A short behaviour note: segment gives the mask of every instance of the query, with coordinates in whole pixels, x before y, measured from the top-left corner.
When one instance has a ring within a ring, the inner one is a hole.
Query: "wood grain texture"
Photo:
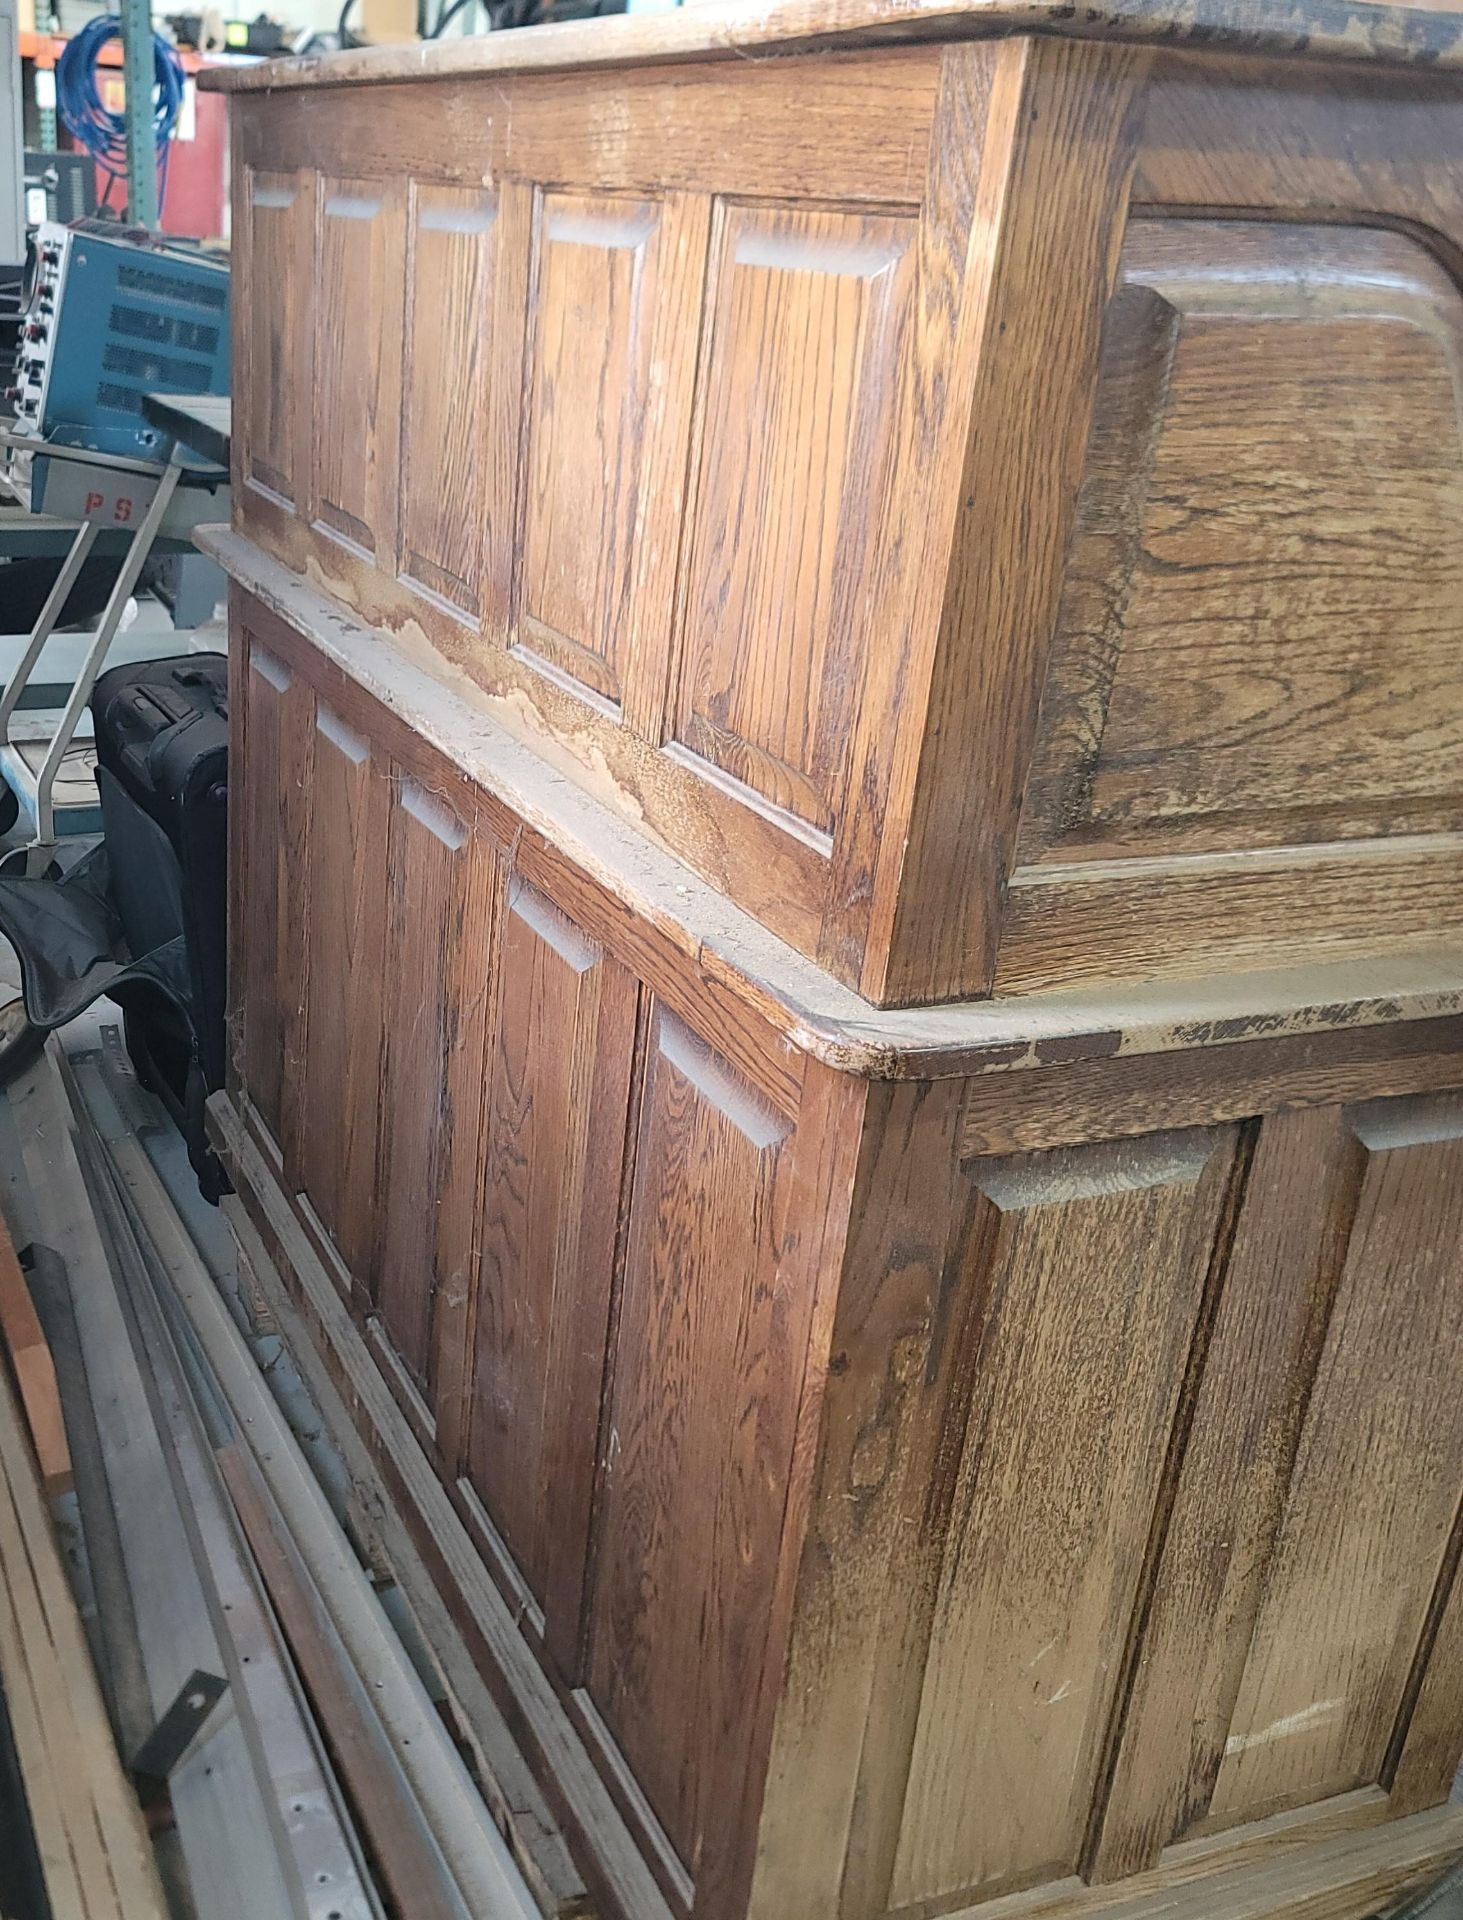
[[[0,1334],[24,1414],[44,1491],[51,1499],[69,1490],[72,1484],[71,1460],[55,1368],[49,1346],[7,1226],[0,1217]]]
[[[396,567],[405,264],[404,190],[401,182],[322,175],[318,178],[317,253],[313,283],[314,343],[312,413],[314,423],[312,517],[392,574]]]
[[[576,1679],[584,1573],[627,1119],[637,991],[633,978],[540,894],[516,879],[510,887],[502,934],[502,977],[485,1125],[484,1193],[466,1448],[467,1472],[545,1615],[548,1644],[563,1673]]]
[[[907,352],[917,254],[914,220],[865,213],[720,205],[712,243],[706,367],[702,375],[697,484],[691,524],[676,736],[702,758],[805,826],[831,836],[853,702],[864,659],[878,643],[869,626],[868,570],[887,512],[899,394],[898,367]]]
[[[399,563],[402,575],[475,619],[479,605],[484,534],[481,512],[487,477],[484,330],[494,276],[498,206],[495,195],[481,187],[456,188],[413,180],[410,187],[406,239],[406,300],[401,398]]]
[[[299,490],[308,487],[308,453],[302,462],[301,444],[308,448],[308,414],[301,409],[310,376],[310,355],[301,350],[308,323],[304,298],[313,209],[309,176],[296,172],[276,172],[265,166],[248,168],[242,185],[243,299],[238,309],[250,316],[250,324],[241,325],[241,438],[244,481],[266,488],[288,508],[298,505]]]
[[[436,1398],[436,1332],[450,1325],[454,1366],[460,1366],[461,1312],[472,1288],[488,998],[501,872],[492,844],[442,796],[408,777],[395,783],[389,823],[388,900],[382,1005],[386,1042],[380,1099],[383,1117],[379,1183],[379,1236],[374,1297],[391,1344],[430,1408]]]
[[[907,797],[908,838],[885,855],[920,877],[890,911],[888,969],[865,972],[865,989],[881,999],[941,998],[991,989],[1000,924],[995,909],[1012,867],[1022,791],[1072,524],[1096,382],[1100,321],[1114,281],[1137,145],[1143,58],[1126,50],[1077,49],[1059,41],[1017,41],[1004,45],[992,98],[992,124],[978,188],[977,232],[991,236],[976,268],[975,385],[962,486],[915,788]]]
[[[761,1658],[766,1605],[754,1571],[776,1551],[793,1438],[789,1385],[801,1378],[802,1356],[795,1333],[806,1303],[784,1297],[777,1284],[794,1150],[791,1123],[674,1016],[657,1010],[648,1037],[627,1246],[602,1462],[597,1563],[591,1615],[589,1689],[684,1863],[695,1877],[705,1837],[722,1813],[712,1797],[712,1780],[736,1777],[736,1746],[745,1725],[748,1680]]]
[[[248,617],[278,656],[309,672],[341,714],[366,713],[396,757],[435,781],[455,777],[485,805],[508,839],[522,827],[520,857],[575,892],[574,917],[616,946],[634,968],[650,964],[681,993],[710,994],[738,1047],[778,1065],[751,1068],[754,1077],[778,1076],[793,1089],[805,1056],[862,1077],[898,1079],[1016,1073],[1084,1062],[1231,1047],[1258,1038],[1344,1032],[1451,1017],[1463,1008],[1458,956],[1445,940],[1421,948],[1170,980],[1071,989],[949,1006],[878,1010],[778,941],[661,848],[628,830],[614,813],[559,777],[554,766],[427,669],[233,533],[213,528],[200,539],[249,590]]]
[[[952,1404],[958,1405],[980,1303],[979,1289],[964,1286],[962,1264],[951,1242],[961,1181],[953,1145],[959,1119],[952,1086],[873,1088],[866,1112],[842,1282],[818,1358],[825,1373],[807,1527],[799,1555],[794,1623],[767,1782],[762,1831],[748,1913],[762,1920],[826,1910],[845,1920],[884,1912],[907,1769],[909,1674],[920,1667],[953,1489]]]
[[[295,1175],[299,1172],[300,1098],[308,976],[307,914],[305,902],[309,816],[308,802],[314,731],[313,697],[284,664],[259,643],[247,644],[249,764],[244,777],[243,810],[250,855],[240,902],[240,936],[246,1017],[241,1078],[250,1101]]]
[[[1453,1390],[1463,1301],[1452,1256],[1460,1230],[1463,1125],[1456,1099],[1437,1095],[1431,1102],[1385,1103],[1357,1110],[1353,1125],[1367,1156],[1349,1246],[1302,1431],[1285,1510],[1211,1802],[1213,1817],[1231,1822],[1379,1779],[1455,1516],[1463,1467],[1463,1416]]]
[[[1039,789],[1064,777],[1066,790],[1027,799],[1022,860],[1104,846],[1116,851],[1211,850],[1390,831],[1457,817],[1452,730],[1460,724],[1451,672],[1460,644],[1452,528],[1463,508],[1463,459],[1456,380],[1463,311],[1455,284],[1416,240],[1369,229],[1172,220],[1138,222],[1130,232],[1103,350],[1119,388],[1090,444],[1088,478],[1032,777]],[[1217,469],[1215,434],[1240,411],[1245,427]],[[1143,338],[1156,347],[1158,391],[1138,379]],[[1410,661],[1405,680],[1392,669],[1399,646]]]
[[[361,117],[347,88],[249,102],[244,169],[371,218],[320,217],[316,284],[260,285],[262,333],[299,305],[379,294],[381,350],[293,380],[357,491],[310,524],[273,493],[245,487],[240,512],[252,534],[408,648],[467,674],[496,720],[806,955],[877,1003],[902,1005],[1370,950],[1379,918],[1399,949],[1456,926],[1455,706],[1458,296],[1447,249],[1463,246],[1459,141],[1439,77],[1353,74],[1020,36],[976,45],[835,54],[748,73],[669,65],[624,75],[441,79],[430,136],[406,81],[381,84]],[[446,291],[405,328],[384,267],[410,245]],[[413,512],[426,545],[454,533],[450,560],[374,551],[377,530]],[[498,216],[481,235],[402,229],[492,202]],[[430,454],[411,467],[411,432],[440,441],[448,490],[432,492]],[[338,378],[373,389],[318,417],[312,395]],[[471,514],[443,508],[459,484],[476,499]]]
[[[1360,1148],[1335,1109],[1267,1118],[1254,1149],[1168,1516],[1161,1539],[1106,1804],[1094,1829],[1088,1871],[1098,1879],[1116,1879],[1157,1865],[1162,1851],[1206,1814],[1222,1762],[1243,1671],[1283,1513],[1303,1419],[1351,1227],[1360,1167]]]
[[[1132,1610],[1188,1349],[1193,1336],[1236,1145],[1232,1129],[1153,1136],[1142,1142],[976,1164],[974,1204],[987,1216],[970,1257],[986,1288],[982,1341],[932,1619],[888,1904],[896,1906],[969,1887],[989,1890],[1056,1877],[1078,1864],[1117,1678],[1116,1643]]]
[[[911,18],[890,0],[799,1],[769,14],[733,4],[699,7],[691,18],[615,21],[608,32],[601,23],[507,47],[445,44],[424,50],[385,48],[339,57],[270,62],[264,69],[224,70],[209,75],[204,85],[226,92],[298,87],[320,90],[354,81],[381,82],[400,76],[607,68],[672,59],[724,60],[758,51],[825,51],[847,42],[897,45],[907,38],[951,39],[1041,30],[1256,51],[1303,52],[1318,61],[1455,66],[1463,63],[1456,12],[1427,0],[1406,8],[1383,9],[1369,4],[1309,5],[1302,11],[1216,0],[1197,8],[1130,0],[1076,18],[1051,0],[960,0]]]
[[[641,730],[657,733],[665,694],[681,491],[684,485],[695,318],[703,267],[706,208],[680,195],[657,201],[554,191],[540,197],[535,222],[518,593],[518,644],[618,708]]]
[[[306,898],[315,960],[309,971],[302,1081],[301,1186],[347,1267],[367,1283],[374,1272],[377,1231],[377,1158],[381,1132],[379,1097],[383,1048],[382,1005],[385,927],[387,915],[389,774],[374,761],[369,743],[321,701],[315,701]]]
[[[1461,1505],[1452,1540],[1442,1563],[1434,1599],[1433,1632],[1423,1634],[1415,1669],[1416,1697],[1404,1707],[1384,1771],[1392,1811],[1398,1815],[1439,1804],[1448,1798],[1463,1759],[1463,1718],[1457,1706],[1463,1695],[1463,1584],[1458,1575],[1463,1554],[1463,1509]]]

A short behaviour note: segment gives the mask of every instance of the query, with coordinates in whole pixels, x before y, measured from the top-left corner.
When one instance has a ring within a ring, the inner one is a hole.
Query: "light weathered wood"
[[[0,1218],[0,1331],[21,1401],[44,1488],[51,1497],[68,1490],[72,1484],[71,1463],[55,1368],[44,1332],[5,1222]]]
[[[396,570],[405,236],[404,188],[401,183],[317,176],[316,253],[307,293],[313,321],[313,445],[311,513],[316,522],[365,553],[390,574]]]
[[[1233,1821],[1375,1780],[1381,1773],[1412,1660],[1455,1517],[1463,1468],[1463,1414],[1454,1391],[1463,1297],[1452,1256],[1463,1223],[1463,1107],[1445,1095],[1436,1104],[1399,1102],[1357,1111],[1353,1125],[1367,1156],[1347,1251],[1293,1470],[1286,1507],[1210,1807],[1212,1815]]]
[[[378,1150],[381,1119],[378,1104],[382,1057],[383,932],[386,915],[388,774],[374,761],[368,743],[322,702],[315,703],[308,855],[308,898],[311,923],[329,936],[329,966],[317,962],[308,975],[302,1086],[301,1186],[351,1269],[368,1282],[374,1268]]]
[[[405,335],[413,343],[403,374],[401,441],[399,562],[402,575],[470,614],[477,608],[481,583],[482,530],[462,505],[481,496],[484,480],[483,384],[487,373],[483,334],[494,273],[498,215],[497,197],[484,187],[454,187],[413,180],[408,211]]]
[[[0,1377],[0,1565],[5,1569],[0,1607],[0,1664],[27,1787],[39,1814],[37,1837],[54,1911],[75,1913],[79,1920],[162,1920],[165,1908],[141,1812],[118,1758],[77,1609],[55,1541],[10,1385]]]
[[[1262,1126],[1246,1176],[1242,1205],[1157,1564],[1114,1770],[1091,1857],[1096,1877],[1112,1880],[1156,1865],[1163,1849],[1206,1813],[1218,1775],[1269,1565],[1354,1204],[1359,1154],[1354,1139],[1334,1111],[1271,1116]]]
[[[757,51],[812,51],[851,42],[893,42],[914,37],[937,39],[1041,29],[1148,40],[1199,41],[1334,58],[1447,66],[1460,64],[1458,15],[1444,7],[1424,4],[1394,11],[1355,1],[1332,8],[1312,5],[1299,14],[1283,8],[1216,0],[1200,8],[1127,0],[1076,18],[1051,0],[971,0],[909,12],[888,0],[802,0],[770,10],[742,0],[742,4],[701,5],[687,18],[611,21],[537,31],[525,43],[372,50],[322,61],[319,56],[211,72],[203,85],[223,91],[250,91],[462,73],[584,68],[689,58],[721,59]]]
[[[1132,1610],[1148,1529],[1134,1515],[1151,1511],[1233,1159],[1233,1130],[1157,1136],[1130,1147],[1074,1150],[1027,1161],[979,1163],[973,1173],[986,1246],[974,1257],[989,1274],[981,1355],[935,1601],[888,1900],[891,1908],[968,1886],[1000,1886],[1077,1867],[1117,1673],[1111,1655],[1116,1629]],[[1094,1270],[1107,1276],[1104,1286],[1072,1286],[1074,1273]],[[1101,1447],[1107,1470],[1097,1479],[1087,1471],[1092,1447]]]

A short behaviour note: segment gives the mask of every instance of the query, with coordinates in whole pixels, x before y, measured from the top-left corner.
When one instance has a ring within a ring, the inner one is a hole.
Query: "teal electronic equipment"
[[[11,397],[17,433],[43,441],[147,460],[165,460],[170,449],[142,413],[142,396],[149,392],[226,394],[229,390],[229,270],[225,259],[145,231],[88,219],[68,226],[44,221],[36,231]]]

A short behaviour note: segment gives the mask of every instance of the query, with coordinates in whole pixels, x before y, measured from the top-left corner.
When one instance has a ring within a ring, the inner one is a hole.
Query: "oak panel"
[[[564,1669],[572,1672],[576,1651],[626,1125],[637,990],[632,976],[540,893],[515,878],[510,887],[502,937],[502,979],[486,1121],[484,1191],[467,1450],[468,1475],[546,1616],[548,1638]]]
[[[496,196],[481,188],[455,188],[412,182],[408,212],[405,344],[402,390],[400,510],[400,566],[402,574],[475,618],[478,613],[485,515],[508,511],[507,499],[485,499],[485,327],[494,266],[498,210]]]
[[[1076,1869],[1095,1792],[1124,1636],[1135,1600],[1174,1418],[1234,1159],[1236,1131],[1226,1128],[979,1163],[972,1169],[982,1229],[973,1235],[965,1284],[982,1289],[982,1336],[934,1608],[890,1895],[892,1907],[968,1888],[996,1891]]]
[[[1463,736],[1463,562],[1455,532],[1463,513],[1463,439],[1460,435],[1463,305],[1455,284],[1414,239],[1360,228],[1169,220],[1139,222],[1130,235],[1104,341],[1103,388],[1024,822],[1024,860],[1061,846],[1217,850],[1304,839],[1351,838],[1449,819],[1463,802],[1457,772]]]
[[[916,260],[914,220],[868,213],[732,206],[721,207],[713,242],[713,281],[678,700],[677,735],[691,750],[803,823],[827,835],[834,825],[835,793],[865,654],[877,639],[869,624],[868,568],[883,531],[900,397],[899,364],[908,353]]]
[[[1351,1229],[1362,1151],[1337,1109],[1270,1116],[1259,1130],[1147,1607],[1106,1810],[1094,1840],[1093,1878],[1112,1879],[1157,1865],[1161,1851],[1207,1813],[1219,1771],[1281,1521],[1301,1427]]]
[[[239,943],[243,972],[244,1039],[241,1078],[245,1090],[293,1176],[298,1176],[299,1117],[304,1046],[305,998],[309,973],[307,907],[304,885],[314,722],[312,694],[285,663],[253,640],[248,645],[247,692],[248,764],[244,772],[242,806],[246,823],[246,865],[237,898],[243,921]]]
[[[636,199],[577,192],[541,194],[536,211],[518,590],[519,642],[573,682],[647,725],[659,706],[666,677],[680,493],[684,484],[689,395],[706,212],[678,196]]]
[[[500,878],[496,855],[484,835],[439,793],[409,777],[395,779],[388,831],[388,899],[382,1004],[386,1043],[381,1091],[382,1121],[379,1185],[380,1230],[374,1296],[384,1330],[397,1357],[429,1408],[435,1402],[434,1327],[444,1324],[460,1339],[460,1311],[471,1289],[487,1009],[493,974],[493,931]]]
[[[364,737],[317,697],[315,708],[307,890],[311,950],[302,1095],[301,1186],[352,1276],[365,1285],[373,1271],[376,1244],[377,1156],[383,1037],[381,1019],[383,936],[387,913],[387,855],[388,781]]]
[[[1463,1335],[1463,1292],[1455,1250],[1463,1239],[1463,1105],[1447,1095],[1357,1109],[1353,1125],[1367,1158],[1348,1249],[1302,1432],[1285,1511],[1214,1791],[1211,1816],[1227,1823],[1379,1780],[1456,1515],[1463,1476],[1463,1401],[1457,1393],[1457,1355]]]
[[[251,167],[246,172],[242,194],[243,284],[248,322],[243,328],[239,436],[245,450],[244,478],[266,488],[285,505],[293,505],[302,480],[296,453],[301,400],[308,377],[308,358],[299,352],[308,310],[305,300],[307,252],[312,220],[312,180],[308,174]]]
[[[317,525],[348,542],[390,573],[395,571],[403,306],[405,278],[403,189],[400,182],[321,175],[318,185],[319,208],[314,313],[314,495],[311,511]]]
[[[792,1153],[790,1123],[672,1014],[657,1008],[648,1044],[597,1524],[599,1551],[591,1624],[589,1691],[686,1867],[695,1876],[706,1831],[724,1812],[711,1796],[714,1779],[738,1779],[736,1736],[766,1630],[766,1570],[773,1562],[781,1519],[794,1412],[790,1391],[803,1362],[780,1338],[785,1316],[797,1309],[776,1287]]]

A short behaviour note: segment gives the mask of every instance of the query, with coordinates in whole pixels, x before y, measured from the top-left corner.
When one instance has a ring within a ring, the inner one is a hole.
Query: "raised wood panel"
[[[589,1685],[592,1697],[681,1859],[694,1877],[709,1828],[731,1816],[714,1782],[739,1780],[750,1688],[760,1667],[768,1619],[767,1571],[776,1561],[802,1355],[786,1338],[786,1321],[800,1309],[777,1289],[792,1157],[791,1123],[672,1014],[657,1008],[649,1036],[597,1517],[598,1560],[592,1610]]]
[[[241,1077],[245,1092],[291,1171],[296,1172],[308,954],[304,876],[309,825],[309,794],[314,725],[312,693],[283,662],[256,641],[247,640],[247,737],[249,754],[242,784],[246,862],[237,897],[242,919],[238,947],[243,973],[241,1000],[244,1025]]]
[[[1454,282],[1414,239],[1370,229],[1171,220],[1139,222],[1131,232],[1105,338],[1100,406],[1027,809],[1025,859],[1057,846],[1155,851],[1179,834],[1185,850],[1221,850],[1299,839],[1352,838],[1457,818],[1463,725],[1463,556],[1455,534],[1463,516],[1463,301]]]
[[[301,423],[298,410],[309,379],[309,358],[300,351],[308,312],[304,297],[313,208],[310,175],[251,167],[246,170],[241,199],[246,324],[242,328],[240,436],[244,449],[244,479],[268,489],[284,506],[294,506],[303,476],[297,454]]]
[[[680,196],[651,199],[565,191],[541,194],[535,219],[518,588],[518,643],[576,686],[620,708],[643,730],[651,730],[664,695],[689,415],[689,388],[704,248],[705,206]]]
[[[461,1314],[472,1284],[488,1000],[494,978],[492,940],[501,872],[488,838],[442,794],[407,776],[394,779],[388,834],[388,899],[382,997],[385,1043],[378,1199],[380,1228],[373,1297],[391,1347],[429,1409],[436,1402],[434,1332],[450,1328],[451,1341],[461,1340]]]
[[[1226,1127],[976,1164],[964,1285],[980,1289],[982,1322],[967,1424],[932,1617],[888,1905],[897,1907],[967,1889],[995,1892],[1076,1870],[1101,1770],[1125,1634],[1135,1604],[1174,1419],[1235,1157],[1236,1131]]]
[[[399,181],[344,179],[326,174],[319,177],[314,300],[314,442],[312,515],[317,525],[349,543],[388,572],[395,572],[403,312],[405,276],[403,187]]]
[[[545,1614],[547,1636],[563,1670],[573,1678],[606,1347],[637,995],[635,979],[541,894],[517,879],[510,888],[502,935],[502,977],[486,1119],[484,1194],[466,1454],[469,1478]]]
[[[389,782],[365,738],[319,698],[315,703],[306,900],[313,960],[309,975],[302,1088],[301,1169],[303,1190],[350,1273],[363,1282],[373,1270],[377,1227],[377,1154],[381,1113],[383,938],[387,914],[387,833]]]
[[[1163,1849],[1206,1815],[1220,1768],[1284,1505],[1304,1414],[1351,1227],[1361,1150],[1336,1108],[1272,1116],[1259,1128],[1169,1513],[1163,1528],[1105,1809],[1093,1835],[1091,1877],[1110,1880],[1156,1865]]]
[[[869,621],[869,580],[875,549],[886,534],[888,495],[916,279],[916,222],[911,218],[868,213],[729,205],[719,208],[712,249],[712,292],[675,733],[688,748],[777,808],[826,836],[834,826],[835,797],[866,652],[879,640]]]
[[[484,520],[489,511],[506,511],[506,504],[485,499],[485,329],[495,261],[497,199],[489,190],[412,182],[408,213],[406,317],[402,399],[399,565],[402,575],[475,618],[481,589]]]
[[[1211,1803],[1211,1818],[1227,1824],[1374,1782],[1381,1777],[1457,1514],[1463,1475],[1463,1397],[1457,1392],[1463,1304],[1458,1248],[1463,1242],[1463,1104],[1453,1095],[1356,1109],[1352,1125],[1366,1157],[1349,1243],[1290,1481],[1289,1491]]]

